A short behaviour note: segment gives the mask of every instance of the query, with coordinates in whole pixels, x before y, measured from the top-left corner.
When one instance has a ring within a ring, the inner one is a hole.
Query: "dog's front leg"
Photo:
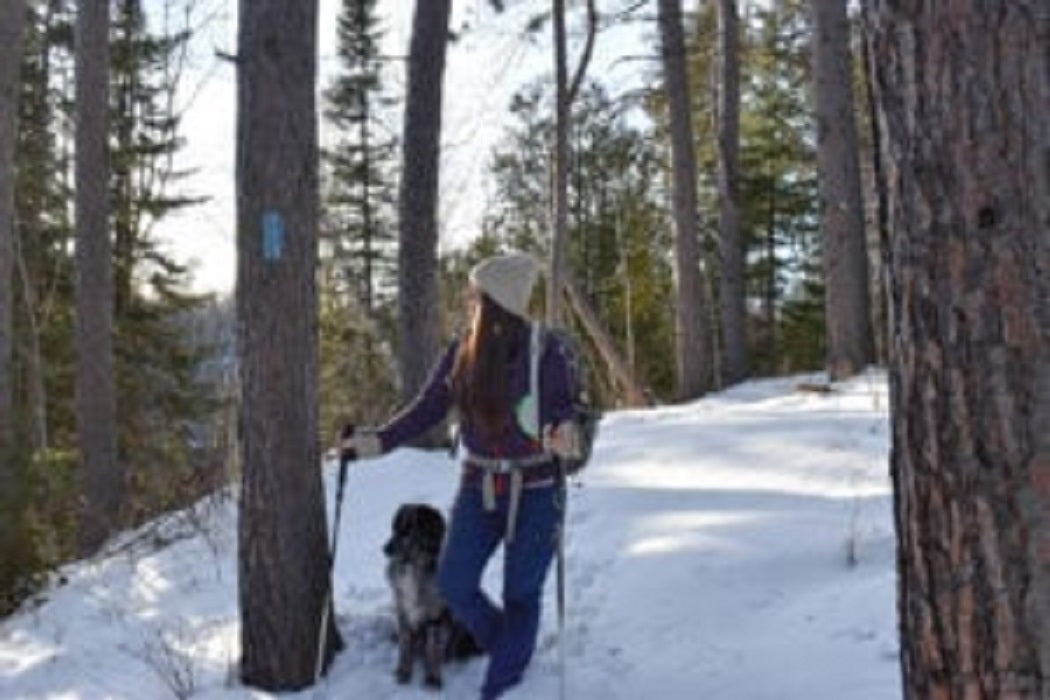
[[[408,622],[399,616],[398,621],[398,661],[395,670],[395,677],[398,683],[405,684],[411,680],[414,651],[414,643],[412,629]]]
[[[429,687],[438,689],[442,687],[441,667],[444,659],[444,648],[445,644],[444,625],[439,622],[431,622],[426,625],[425,632],[425,650],[424,654],[425,672],[425,684]]]

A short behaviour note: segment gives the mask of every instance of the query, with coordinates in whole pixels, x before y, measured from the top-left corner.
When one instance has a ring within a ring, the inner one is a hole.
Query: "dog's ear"
[[[402,504],[396,511],[391,524],[392,531],[396,533],[403,533],[410,527],[411,515],[411,507],[406,504]]]
[[[404,546],[403,542],[412,527],[412,507],[404,503],[396,510],[391,522],[391,533],[389,538],[382,548],[382,550],[386,556],[393,556]]]
[[[422,510],[419,515],[419,528],[425,543],[425,547],[427,551],[437,554],[440,550],[444,540],[446,528],[444,518],[439,511],[429,506],[426,510]]]
[[[436,508],[428,507],[420,514],[424,522],[423,526],[427,532],[436,534],[440,537],[444,536],[446,526],[444,516]]]

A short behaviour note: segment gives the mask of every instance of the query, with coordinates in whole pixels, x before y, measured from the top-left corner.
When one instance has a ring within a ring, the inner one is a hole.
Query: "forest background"
[[[219,136],[234,119],[221,105],[206,105],[208,71],[231,71],[228,29],[228,4],[193,0],[122,0],[111,5],[110,117],[114,350],[118,456],[127,467],[122,526],[137,525],[237,478],[236,422],[238,393],[232,297],[196,283],[181,251],[234,223],[196,214],[222,199],[214,172],[201,171],[183,155],[188,136],[208,131],[201,114]],[[72,200],[74,151],[74,4],[65,0],[28,2],[22,49],[16,157],[13,335],[18,556],[5,560],[0,609],[10,610],[37,585],[43,572],[83,551],[77,540],[78,491],[74,352],[76,289]],[[369,424],[389,414],[402,399],[397,360],[397,197],[405,60],[388,47],[407,42],[406,15],[387,15],[379,3],[346,0],[330,54],[322,47],[322,144],[319,291],[321,444],[347,419]],[[626,3],[603,14],[596,41],[609,62],[591,75],[630,74],[631,80],[585,79],[573,110],[568,202],[571,275],[651,402],[676,400],[674,255],[670,141],[654,11],[647,3]],[[826,362],[825,293],[817,188],[817,138],[812,100],[811,21],[806,1],[740,3],[739,223],[743,245],[750,375],[765,376],[822,368]],[[552,74],[542,70],[513,90],[491,78],[478,78],[486,108],[504,112],[483,125],[496,135],[448,130],[443,143],[441,244],[438,311],[445,339],[461,326],[459,291],[472,263],[507,246],[549,257],[549,175],[555,111]],[[685,16],[701,261],[708,299],[718,297],[717,4],[703,3]],[[545,3],[519,3],[503,13],[480,1],[454,19],[449,54],[497,41],[508,63],[547,55],[550,16]],[[873,192],[867,92],[858,67],[855,112],[863,178]],[[608,408],[623,404],[622,388],[605,373],[599,352],[588,341],[584,345],[599,401]],[[866,215],[872,299],[878,300],[877,236],[873,204]],[[570,11],[570,44],[579,50],[586,23],[582,6]],[[718,362],[720,343],[715,303],[706,342]],[[492,143],[490,152],[477,154],[461,144],[473,141]],[[462,105],[453,83],[446,91],[446,104]],[[492,94],[510,93],[507,104],[494,106]],[[214,49],[199,73],[202,45]],[[883,327],[873,302],[872,328]],[[607,43],[616,32],[636,38]],[[708,389],[724,382],[716,370]],[[626,45],[631,53],[608,57]],[[853,65],[863,66],[859,47]]]

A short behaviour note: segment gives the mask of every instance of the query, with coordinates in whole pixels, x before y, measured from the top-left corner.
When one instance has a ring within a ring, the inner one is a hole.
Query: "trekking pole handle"
[[[353,436],[356,431],[356,425],[349,423],[342,428],[340,435],[340,439],[339,456],[341,469],[345,469],[348,462],[357,460],[357,451],[352,448],[344,447],[342,443]]]

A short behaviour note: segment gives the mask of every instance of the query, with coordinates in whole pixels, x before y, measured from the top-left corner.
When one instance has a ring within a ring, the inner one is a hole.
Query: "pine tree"
[[[386,120],[392,101],[383,91],[383,60],[379,51],[382,36],[376,13],[376,0],[344,0],[337,28],[337,52],[340,70],[325,93],[327,104],[325,116],[336,134],[335,145],[323,152],[325,192],[323,202],[329,252],[353,294],[369,315],[392,294],[396,207],[396,194],[393,183],[397,143]]]
[[[399,191],[398,328],[398,358],[401,398],[407,402],[421,389],[433,364],[440,354],[439,323],[431,311],[438,305],[437,266],[439,166],[443,84],[451,0],[416,0],[409,51],[407,96],[404,113],[402,172]],[[435,444],[443,441],[442,430],[438,428],[420,440],[420,444]]]
[[[869,267],[864,228],[864,211],[861,189],[851,53],[850,28],[845,0],[811,0],[813,35],[813,70],[821,224],[826,285],[827,368],[831,379],[843,379],[859,372],[875,359],[869,292]]]
[[[73,236],[68,203],[72,198],[73,108],[73,39],[71,3],[52,0],[31,3],[23,49],[16,190],[19,227],[15,244],[14,316],[16,351],[17,446],[24,490],[33,495],[27,514],[37,557],[46,565],[60,562],[72,554],[76,510],[73,324],[74,292]],[[128,239],[136,240],[124,315],[114,314],[117,334],[114,340],[118,404],[134,408],[117,413],[118,453],[128,461],[135,505],[122,515],[139,519],[195,496],[214,473],[200,470],[214,460],[207,435],[215,406],[202,379],[207,347],[186,331],[187,316],[199,301],[181,291],[185,276],[154,246],[152,224],[168,211],[166,204],[189,199],[171,193],[181,175],[170,170],[170,154],[180,143],[174,121],[164,119],[179,70],[159,54],[153,63],[123,61],[138,77],[121,79],[122,84],[153,85],[152,98],[126,101],[136,106],[123,116],[116,99],[110,103],[110,140],[116,150],[129,172],[113,176],[108,189],[120,218]],[[184,44],[177,31],[149,40],[156,44],[170,43],[173,62]],[[110,26],[115,45],[123,43],[124,33]],[[169,145],[150,147],[150,138]],[[125,115],[132,126],[116,125]],[[135,222],[137,233],[125,223]]]
[[[109,122],[107,111],[109,54],[109,2],[82,4],[78,9],[76,36],[76,169],[76,351],[76,395],[77,429],[83,502],[79,544],[81,554],[91,554],[118,528],[125,490],[123,463],[117,455],[116,417],[113,353],[113,280],[109,220],[110,202],[106,192],[110,165]]]
[[[335,431],[346,421],[372,423],[388,415],[397,397],[392,341],[393,297],[396,283],[396,193],[393,184],[397,142],[386,120],[392,100],[383,92],[383,60],[379,50],[382,37],[377,17],[375,0],[345,0],[336,28],[339,71],[324,94],[327,101],[325,116],[335,134],[335,145],[323,152],[322,251],[320,282],[321,424],[322,430]]]
[[[27,518],[34,535],[28,540],[36,558],[46,567],[74,554],[78,496],[75,477],[74,340],[74,247],[70,206],[72,187],[73,24],[68,8],[58,0],[30,5],[23,43],[15,191],[18,221],[14,254],[15,274],[14,295],[16,358],[16,451],[24,492],[33,495],[28,504]]]
[[[824,361],[824,324],[822,311],[818,320],[809,317],[823,308],[822,258],[816,227],[814,124],[806,97],[809,77],[808,29],[804,4],[798,0],[781,0],[767,9],[756,10],[746,35],[745,70],[747,79],[742,100],[741,129],[741,221],[747,246],[749,297],[758,300],[760,311],[754,331],[756,368],[764,374],[822,368]]]
[[[318,154],[316,124],[317,0],[244,0],[240,3],[237,148],[238,222],[237,300],[240,404],[242,487],[238,525],[241,646],[240,676],[246,684],[273,691],[301,688],[315,682],[319,662],[329,662],[341,642],[329,610],[331,579],[317,431],[317,296]]]
[[[749,342],[755,372],[761,373],[814,369],[823,366],[824,340],[822,252],[815,228],[814,130],[805,91],[809,77],[808,30],[804,4],[798,0],[780,0],[766,8],[753,8],[744,16],[740,32],[741,80],[740,146],[737,199],[746,287],[745,294]],[[718,97],[717,14],[714,4],[703,4],[696,15],[689,54],[695,151],[698,165],[697,181],[700,212],[716,210],[717,204],[717,101]],[[662,148],[668,143],[661,96],[650,99],[650,114],[655,124],[654,134]],[[713,218],[701,216],[701,229],[714,234]],[[709,261],[713,248],[704,248]],[[717,265],[719,288],[723,281]]]
[[[551,165],[549,145],[553,132],[549,93],[545,92],[549,79],[544,78],[518,91],[511,99],[509,110],[512,121],[500,145],[495,147],[490,157],[491,191],[482,221],[483,236],[490,236],[510,248],[532,252],[542,258],[549,256],[549,174]]]
[[[340,292],[344,287],[340,268],[329,259],[321,261],[318,278],[319,304],[318,308],[320,381],[319,435],[324,444],[331,444],[345,424],[374,425],[388,418],[399,402],[392,340],[394,332],[391,314],[382,312],[367,314],[356,296]]]
[[[695,398],[704,394],[711,387],[711,351],[707,341],[710,324],[710,299],[706,282],[701,271],[701,254],[697,219],[699,214],[696,191],[696,166],[689,99],[686,51],[681,15],[681,0],[659,0],[657,5],[664,87],[667,100],[671,153],[672,210],[675,228],[676,337],[677,395],[679,399]]]
[[[1050,698],[1050,569],[1046,566],[1050,533],[1050,341],[1050,179],[1048,175],[1050,39],[1047,5],[1037,0],[991,3],[966,0],[952,3],[873,3],[869,27],[890,215],[888,257],[890,320],[894,331],[890,378],[892,410],[891,474],[894,488],[902,696],[908,700],[934,698]]]
[[[21,348],[19,354],[24,359],[23,422],[19,431],[30,451],[46,450],[52,443],[52,435],[58,431],[67,440],[73,437],[72,361],[74,284],[73,233],[69,202],[73,199],[72,178],[73,120],[73,18],[60,2],[38,5],[27,22],[23,58],[16,188],[16,205],[19,222],[15,243],[16,282],[15,286],[16,332]],[[45,366],[62,366],[65,374],[53,383],[52,373],[43,371]],[[52,420],[52,411],[62,417]]]
[[[173,106],[182,57],[190,36],[188,29],[162,26],[159,32],[150,31],[141,0],[120,0],[113,22],[113,56],[111,72],[111,119],[113,126],[113,171],[110,185],[114,234],[114,309],[117,333],[116,358],[121,459],[130,467],[131,496],[125,516],[135,523],[157,512],[186,504],[212,478],[201,471],[211,459],[201,436],[218,409],[218,402],[199,371],[212,349],[184,332],[187,316],[204,304],[204,298],[188,292],[188,271],[159,246],[154,225],[163,218],[200,200],[179,191],[184,174],[174,170],[172,158],[183,142],[179,132],[180,121]],[[165,464],[161,471],[149,465]]]
[[[615,103],[597,84],[584,84],[577,101],[569,139],[574,148],[568,195],[569,270],[608,332],[626,351],[629,365],[637,371],[639,380],[662,396],[671,396],[673,359],[667,350],[673,343],[673,315],[655,312],[672,308],[671,270],[668,259],[660,251],[670,248],[667,220],[657,203],[661,189],[662,164],[647,134],[629,125],[625,115],[628,105]],[[541,257],[548,256],[549,236],[547,201],[549,138],[554,129],[548,78],[540,78],[515,95],[510,106],[515,118],[490,160],[492,195],[483,218],[483,237],[469,250],[473,260],[504,248],[527,250]]]
[[[9,465],[14,434],[13,365],[13,309],[12,300],[15,211],[14,178],[6,176],[0,178],[0,463],[0,490],[10,492],[14,480],[10,478]],[[15,173],[15,148],[17,137],[19,78],[21,63],[22,30],[27,12],[23,0],[0,0],[0,173]]]
[[[23,516],[26,507],[21,475],[16,463],[14,412],[14,340],[13,305],[15,217],[14,178],[6,175],[15,172],[15,149],[18,123],[19,79],[21,64],[22,32],[28,10],[23,0],[0,0],[0,174],[0,225],[0,561],[4,562],[0,575],[0,616],[6,613],[23,570],[27,565],[24,553],[26,535]]]
[[[747,337],[744,242],[741,234],[739,204],[739,145],[740,79],[739,23],[736,0],[720,0],[718,9],[719,63],[717,126],[718,161],[719,277],[719,313],[724,354],[721,375],[726,383],[732,384],[744,379],[750,371],[750,351]]]

